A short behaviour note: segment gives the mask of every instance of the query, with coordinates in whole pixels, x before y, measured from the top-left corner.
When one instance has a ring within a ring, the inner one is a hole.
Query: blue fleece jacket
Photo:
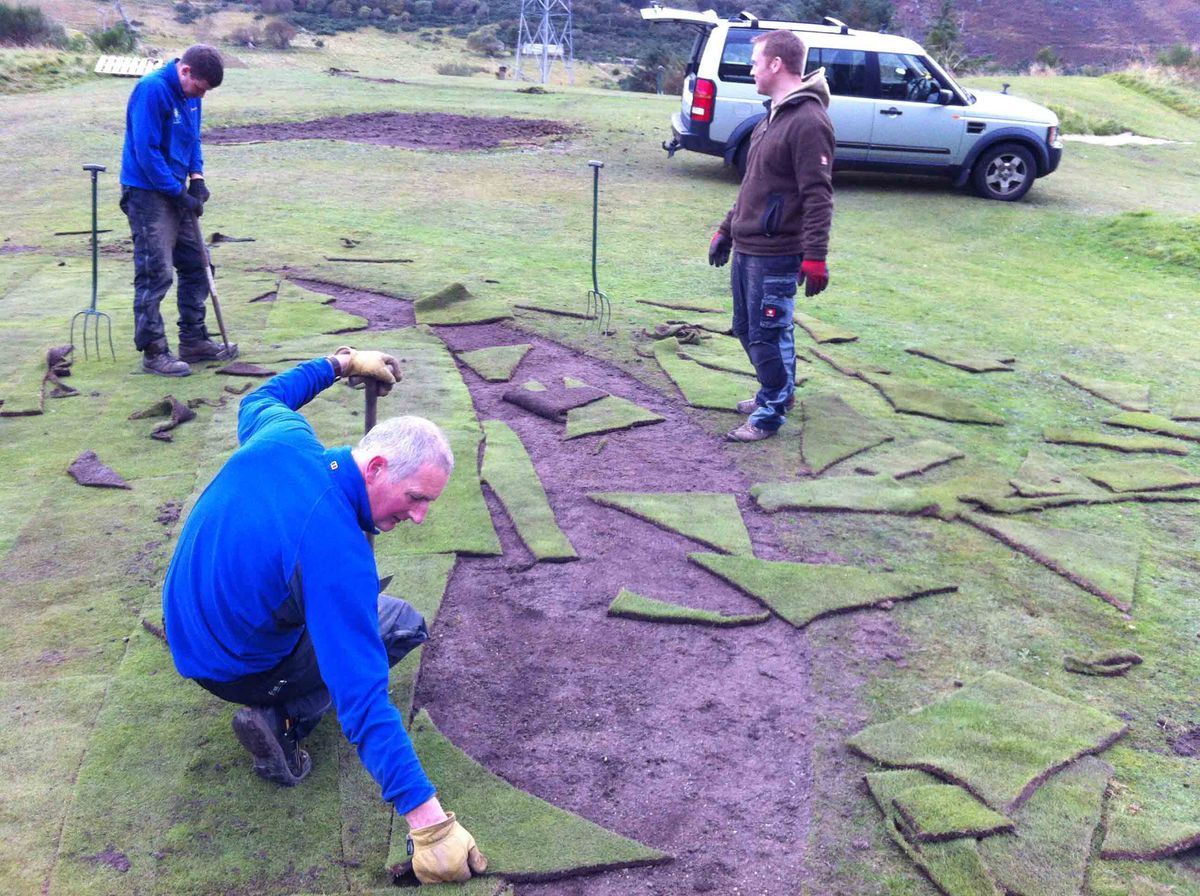
[[[299,409],[335,381],[332,364],[317,358],[273,378],[241,401],[238,425],[240,445],[195,504],[183,528],[163,585],[164,620],[175,665],[182,676],[226,682],[273,667],[293,650],[306,626],[341,726],[386,799],[403,815],[436,793],[420,765],[399,714],[388,696],[389,664],[378,628],[378,579],[374,556],[364,533],[374,531],[365,484],[349,448],[325,449]]]
[[[121,175],[122,185],[158,191],[177,197],[185,190],[187,174],[204,172],[201,145],[201,99],[185,96],[176,68],[177,58],[141,78],[135,86],[128,101]]]

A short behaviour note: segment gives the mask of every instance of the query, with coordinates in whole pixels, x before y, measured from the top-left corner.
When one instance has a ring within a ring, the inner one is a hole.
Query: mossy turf
[[[935,842],[966,837],[980,838],[1013,830],[1013,822],[1007,817],[989,808],[961,787],[944,783],[932,783],[917,786],[897,794],[892,802],[903,823],[903,827],[909,839],[919,842]]]
[[[836,477],[812,481],[767,483],[754,484],[749,493],[762,510],[773,513],[783,510],[813,510],[903,514],[912,515],[931,513],[937,508],[936,500],[922,493],[920,488],[899,484],[890,475]]]
[[[329,296],[306,289],[290,281],[281,281],[275,300],[269,304],[266,329],[262,333],[260,339],[264,344],[275,344],[319,334],[341,334],[340,339],[346,343],[355,341],[351,331],[365,330],[368,325],[366,319],[331,307]],[[340,337],[330,336],[334,340]]]
[[[745,614],[725,614],[715,611],[705,610],[647,597],[623,588],[608,606],[608,615],[650,622],[679,623],[723,627],[753,625],[765,622],[771,617],[769,612]]]
[[[1124,410],[1136,412],[1150,412],[1150,388],[1146,385],[1111,381],[1085,377],[1074,374],[1062,373],[1062,379],[1074,386]]]
[[[1018,496],[1032,498],[1053,497],[1072,494],[1101,496],[1104,491],[1088,479],[1042,449],[1034,447],[1030,450],[1017,472],[1009,481]]]
[[[432,779],[439,782],[439,799],[473,834],[481,851],[489,858],[488,874],[516,881],[555,879],[593,871],[656,864],[670,860],[666,854],[610,831],[526,793],[487,771],[443,736],[425,711],[420,711],[409,730],[419,758]],[[399,822],[394,828],[386,866],[390,869],[400,868],[408,861],[405,826]]]
[[[965,455],[955,447],[934,439],[924,439],[873,452],[856,462],[854,471],[869,475],[886,475],[898,480],[922,474],[955,460],[962,459]]]
[[[972,373],[999,372],[1012,372],[1015,359],[1005,356],[976,349],[953,347],[910,347],[905,350],[910,354],[931,360]]]
[[[1126,726],[1112,716],[999,672],[989,672],[931,704],[887,722],[869,726],[847,740],[850,748],[884,765],[925,769],[962,785],[994,809],[1011,815],[1053,772],[1082,755],[1102,751],[1125,732]]]
[[[589,498],[600,505],[617,509],[725,553],[753,556],[753,549],[750,538],[734,495],[721,493],[688,492],[674,493],[614,493],[589,493]]]
[[[604,433],[662,422],[665,418],[624,398],[610,395],[599,400],[568,411],[565,431],[563,438],[567,440],[584,436]]]
[[[1177,465],[1158,460],[1143,459],[1091,464],[1078,468],[1083,475],[1113,492],[1142,492],[1194,488],[1200,485],[1200,477]]]
[[[566,535],[560,529],[539,478],[522,442],[515,432],[504,421],[490,420],[483,423],[485,444],[480,478],[489,485],[505,508],[522,541],[537,560],[570,560],[578,556]]]
[[[514,345],[496,346],[458,353],[457,357],[463,363],[488,382],[507,382],[512,378],[518,365],[532,346],[527,343]]]
[[[747,377],[755,377],[755,370],[739,340],[732,337],[716,334],[697,343],[678,343],[677,352],[680,357],[697,363],[705,367],[737,374]]]
[[[936,778],[920,770],[897,770],[871,773],[866,776],[867,787],[873,799],[883,813],[885,827],[895,843],[929,878],[939,891],[948,896],[1002,896],[981,861],[976,840],[972,838],[961,838],[942,842],[918,843],[907,839],[896,822],[902,822],[895,807],[895,798],[915,788],[938,783]]]
[[[676,340],[668,338],[657,341],[653,349],[655,357],[663,370],[679,389],[690,406],[735,412],[737,402],[753,396],[759,390],[757,381],[748,377],[721,371],[717,371],[681,357],[678,352],[679,347]]]
[[[835,325],[827,323],[807,314],[800,312],[794,312],[795,324],[799,326],[818,344],[832,344],[852,342],[859,338],[857,334]]]
[[[1121,747],[1112,751],[1107,757],[1114,764],[1116,784],[1112,790],[1106,817],[1106,832],[1101,848],[1101,856],[1110,859],[1160,859],[1200,845],[1200,761],[1193,757],[1172,756]]]
[[[493,322],[512,318],[512,314],[507,305],[498,300],[477,296],[461,283],[453,283],[437,291],[418,299],[413,303],[417,322],[428,325],[461,325]]]
[[[1100,824],[1105,793],[1113,769],[1108,763],[1094,756],[1086,756],[1056,774],[1034,792],[1027,802],[1011,814],[1016,826],[1016,834],[983,839],[978,847],[980,856],[991,874],[1008,893],[1018,893],[1024,896],[1084,896],[1089,862],[1097,829]]]
[[[1175,421],[1192,422],[1200,422],[1200,401],[1180,401],[1173,406],[1171,411],[1170,418]]]
[[[1132,608],[1142,545],[1124,538],[1081,531],[1068,530],[989,515],[969,513],[962,517],[967,522],[1100,598],[1120,610],[1127,612]]]
[[[1103,421],[1107,425],[1144,431],[1200,443],[1200,429],[1156,414],[1127,411],[1108,418]]]
[[[673,298],[653,299],[648,298],[634,300],[639,303],[651,306],[679,310],[706,313],[717,313],[732,314],[732,309],[731,299],[713,298],[704,299],[700,298]]]
[[[918,381],[901,378],[879,372],[863,372],[860,377],[876,388],[897,412],[928,417],[949,422],[998,426],[1005,424],[1005,419],[1000,415],[976,403]]]
[[[1107,650],[1083,656],[1067,655],[1063,657],[1063,666],[1066,671],[1078,674],[1105,677],[1112,677],[1125,674],[1134,666],[1143,663],[1143,658],[1135,652],[1124,650]]]
[[[1189,454],[1188,446],[1174,439],[1152,435],[1134,436],[1127,436],[1078,428],[1060,427],[1048,427],[1043,432],[1043,440],[1048,443],[1075,445],[1086,447],[1099,447],[1126,453],[1155,453],[1182,456]]]
[[[831,393],[821,393],[802,399],[803,428],[801,435],[801,453],[804,461],[813,474],[819,474],[841,461],[893,439],[892,435],[870,418],[860,413],[839,396]]]
[[[925,596],[949,593],[957,590],[957,585],[931,582],[914,576],[842,566],[760,560],[753,557],[692,553],[689,559],[762,602],[776,614],[797,628],[802,628],[821,617]]]

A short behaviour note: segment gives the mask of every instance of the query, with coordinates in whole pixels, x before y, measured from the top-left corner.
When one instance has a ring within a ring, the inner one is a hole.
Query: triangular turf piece
[[[1015,835],[988,837],[980,843],[979,854],[992,876],[1010,893],[1018,893],[1022,896],[1082,896],[1087,892],[1086,879],[1093,838],[1100,823],[1105,793],[1113,769],[1108,763],[1093,756],[1086,756],[1056,774],[1038,788],[1024,805],[1011,814],[1016,826]]]
[[[1107,812],[1108,828],[1101,847],[1101,856],[1107,859],[1159,859],[1200,846],[1200,761],[1193,757],[1171,756],[1119,747],[1107,755],[1115,767],[1115,779],[1121,786],[1114,789]]]
[[[917,576],[861,569],[855,567],[759,560],[754,557],[691,553],[689,559],[761,601],[779,616],[799,629],[822,616],[930,595],[957,591],[958,585],[931,583]]]
[[[886,475],[898,480],[922,474],[930,470],[965,456],[962,452],[950,445],[933,439],[926,439],[873,453],[856,463],[854,471],[870,475]]]
[[[908,839],[918,842],[937,842],[965,837],[980,838],[1011,831],[1014,825],[1011,819],[989,808],[964,789],[955,785],[940,782],[920,785],[895,796],[893,804],[903,822],[901,826]]]
[[[1170,418],[1175,421],[1200,421],[1200,401],[1181,401],[1172,408]]]
[[[523,344],[490,347],[459,353],[457,358],[488,382],[506,382],[510,380],[520,362],[532,346],[527,343]]]
[[[755,377],[755,370],[739,340],[731,337],[717,335],[695,344],[678,344],[677,352],[680,357],[693,361],[705,367],[743,375],[749,377]]]
[[[1062,427],[1047,427],[1043,433],[1043,440],[1049,443],[1077,445],[1085,447],[1099,447],[1126,453],[1155,453],[1182,456],[1189,454],[1188,447],[1175,439],[1154,435],[1121,435],[1078,428]]]
[[[662,339],[655,343],[653,351],[660,365],[669,378],[675,383],[690,406],[735,412],[738,401],[751,397],[758,391],[758,382],[751,378],[714,370],[683,358],[677,353],[678,345],[675,339]]]
[[[859,338],[856,334],[835,325],[829,324],[809,315],[796,311],[794,315],[795,323],[805,330],[812,339],[820,344],[853,342]]]
[[[1040,449],[1032,448],[1027,455],[1016,475],[1009,480],[1018,495],[1022,497],[1037,498],[1075,494],[1086,495],[1100,493],[1100,489],[1088,479]]]
[[[1118,407],[1128,411],[1149,412],[1150,408],[1149,393],[1149,386],[1144,385],[1098,379],[1071,374],[1062,373],[1062,379],[1074,386]]]
[[[720,551],[732,554],[753,555],[753,547],[735,497],[731,494],[694,492],[672,493],[592,493],[588,496],[598,504],[620,510]]]
[[[1180,466],[1159,460],[1144,459],[1110,462],[1079,467],[1079,472],[1113,492],[1139,492],[1173,490],[1200,486],[1200,478]]]
[[[1124,612],[1128,612],[1132,607],[1141,547],[1127,539],[1038,525],[1012,519],[976,513],[967,513],[960,516],[963,520],[992,536]]]
[[[873,372],[861,372],[860,377],[878,390],[897,412],[924,416],[951,422],[987,425],[1004,425],[1004,417],[975,403],[919,382]]]
[[[624,398],[610,395],[599,400],[568,411],[563,440],[662,422],[665,418]]]
[[[427,774],[438,784],[440,801],[451,810],[472,833],[489,862],[488,872],[512,881],[551,880],[595,871],[644,866],[668,861],[670,856],[620,835],[555,806],[517,788],[483,768],[440,733],[425,710],[419,712],[410,729],[413,744]],[[390,869],[402,867],[408,860],[405,825],[397,821],[386,866]]]
[[[504,303],[497,300],[477,297],[461,283],[453,283],[437,292],[416,300],[414,304],[417,323],[432,325],[458,325],[490,322],[512,318],[512,312]]]
[[[723,614],[719,612],[690,607],[671,602],[649,598],[623,588],[608,607],[608,615],[645,621],[678,623],[726,627],[759,624],[769,620],[771,614],[767,611],[749,614]]]
[[[910,354],[925,358],[972,373],[995,372],[1012,372],[1015,359],[1007,356],[1001,356],[981,350],[951,347],[935,348],[910,347],[904,350]]]
[[[860,413],[838,396],[830,393],[823,393],[802,399],[803,427],[801,437],[801,450],[804,461],[814,474],[819,474],[839,462],[892,439],[891,435],[869,418]]]
[[[1200,430],[1157,414],[1126,411],[1102,421],[1108,425],[1139,430],[1177,438],[1200,442]]]
[[[849,747],[873,760],[889,766],[924,769],[963,786],[993,808],[1011,816],[1051,774],[1081,756],[1103,751],[1127,730],[1126,725],[1108,714],[998,672],[990,672],[917,711],[904,713],[890,721],[869,726],[847,740]]]
[[[900,484],[889,475],[836,477],[798,482],[761,483],[751,486],[750,495],[762,509],[768,512],[783,510],[815,510],[902,514],[909,515],[928,514],[937,509],[936,501],[919,488]]]

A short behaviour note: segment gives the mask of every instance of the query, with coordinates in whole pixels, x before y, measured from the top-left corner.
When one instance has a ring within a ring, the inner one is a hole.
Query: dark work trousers
[[[795,350],[793,328],[794,305],[797,286],[797,274],[801,260],[800,255],[760,256],[734,252],[732,261],[731,280],[733,299],[733,333],[740,341],[755,369],[760,388],[755,396],[758,406],[749,418],[752,425],[768,431],[776,431],[784,424],[786,405],[795,389]]]
[[[208,338],[205,321],[208,286],[203,252],[191,214],[183,210],[173,198],[161,192],[132,187],[123,187],[120,207],[128,218],[133,240],[135,274],[134,278],[135,294],[134,306],[135,344],[138,350],[159,353],[168,349],[160,304],[172,284],[174,270],[178,272],[177,296],[179,339],[183,342],[201,342]]]
[[[229,702],[255,706],[279,706],[293,723],[298,740],[305,738],[332,707],[330,694],[321,677],[316,656],[306,628],[293,652],[272,669],[227,682],[196,679],[197,683],[214,695]],[[380,634],[387,650],[389,666],[393,666],[412,650],[427,640],[428,634],[424,618],[406,601],[382,593],[378,599]]]

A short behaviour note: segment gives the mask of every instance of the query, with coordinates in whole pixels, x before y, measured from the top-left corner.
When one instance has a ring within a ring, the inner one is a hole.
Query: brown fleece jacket
[[[772,256],[798,254],[805,260],[825,261],[833,211],[831,176],[835,142],[832,124],[827,113],[830,95],[823,68],[806,75],[801,87],[778,103],[751,133],[745,174],[735,204],[720,226],[720,232],[732,236],[735,250],[746,254]]]

